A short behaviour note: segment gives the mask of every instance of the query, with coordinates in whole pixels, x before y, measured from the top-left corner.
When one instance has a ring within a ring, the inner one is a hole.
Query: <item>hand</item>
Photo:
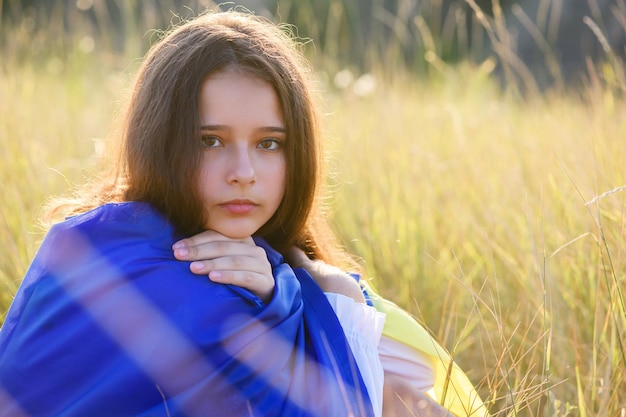
[[[176,242],[173,246],[174,255],[178,260],[193,261],[190,266],[190,271],[197,275],[207,274],[209,279],[214,282],[239,286],[247,289],[267,303],[271,300],[275,283],[271,267],[264,249],[256,245],[251,237],[243,239],[232,239],[224,236],[214,231],[209,230],[183,240]]]
[[[454,415],[424,393],[415,389],[400,378],[392,374],[386,372],[384,377],[383,400],[383,415],[387,417],[454,417]]]
[[[287,261],[292,267],[305,269],[317,283],[324,292],[338,293],[349,297],[359,303],[365,303],[365,299],[359,284],[348,274],[336,267],[327,264],[322,261],[309,259],[303,251],[296,247],[291,247],[286,254]]]

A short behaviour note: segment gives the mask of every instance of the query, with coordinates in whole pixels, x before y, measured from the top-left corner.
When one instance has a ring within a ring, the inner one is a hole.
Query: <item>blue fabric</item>
[[[371,307],[374,307],[374,304],[369,294],[366,289],[361,283],[361,275],[357,273],[349,272],[348,273],[355,281],[361,285],[361,290],[363,295],[365,299],[366,304]]]
[[[304,270],[291,268],[278,253],[257,237],[254,242],[265,249],[276,279],[273,299],[267,305],[246,289],[213,283],[207,278],[189,272],[189,263],[175,260],[170,246],[178,239],[169,224],[149,205],[141,203],[109,204],[54,226],[47,235],[21,285],[0,332],[0,416],[304,416],[373,416],[369,397],[336,315],[319,287]]]

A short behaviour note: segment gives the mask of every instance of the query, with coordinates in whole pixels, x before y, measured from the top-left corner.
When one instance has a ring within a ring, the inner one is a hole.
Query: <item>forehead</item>
[[[266,81],[259,77],[237,69],[229,69],[211,75],[204,80],[201,87],[199,102],[199,108],[200,118],[203,124],[210,123],[234,121],[245,119],[249,122],[269,123],[269,125],[284,125],[283,114],[278,96],[274,88]]]

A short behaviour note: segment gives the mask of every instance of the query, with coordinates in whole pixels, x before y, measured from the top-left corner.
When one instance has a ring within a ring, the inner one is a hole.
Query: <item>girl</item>
[[[137,415],[200,416],[381,416],[383,408],[399,415],[429,409],[432,416],[448,412],[420,393],[436,387],[436,361],[428,349],[421,353],[400,336],[381,337],[385,315],[366,303],[358,282],[331,265],[350,266],[349,258],[336,245],[318,208],[321,170],[317,116],[308,68],[290,37],[278,27],[248,14],[225,12],[204,15],[175,29],[149,52],[139,72],[124,124],[121,156],[112,176],[97,186],[91,186],[73,200],[60,203],[52,210],[69,218],[51,227],[24,279],[0,331],[0,416],[132,416]],[[372,294],[369,298],[389,316],[397,315],[397,308]],[[448,358],[439,347],[435,354]],[[462,407],[470,405],[461,395]]]

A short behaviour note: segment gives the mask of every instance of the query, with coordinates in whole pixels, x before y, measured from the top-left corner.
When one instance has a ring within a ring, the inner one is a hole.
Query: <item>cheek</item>
[[[198,192],[201,197],[206,200],[210,197],[215,187],[215,176],[209,167],[206,163],[201,166],[197,181]]]
[[[277,181],[276,181],[280,196],[281,201],[284,196],[286,188],[287,178],[287,165],[285,161],[283,160],[276,174]]]

